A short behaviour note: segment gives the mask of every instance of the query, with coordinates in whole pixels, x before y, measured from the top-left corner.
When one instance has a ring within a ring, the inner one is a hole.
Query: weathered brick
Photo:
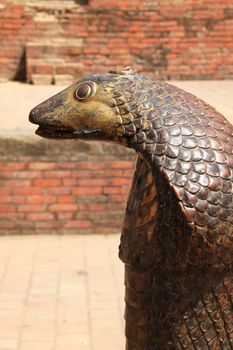
[[[59,179],[35,179],[37,180],[33,180],[33,185],[39,187],[56,187],[61,185],[61,180]]]
[[[13,222],[7,221],[0,221],[0,229],[13,229],[15,226]]]
[[[106,194],[119,194],[121,192],[121,188],[119,187],[104,187],[103,189],[103,193]]]
[[[90,228],[92,225],[91,221],[83,220],[69,220],[71,221],[67,221],[64,225],[65,228]]]
[[[43,195],[37,196],[39,195],[32,195],[27,197],[27,203],[33,204],[42,203],[51,203],[56,202],[56,198],[55,196]]]
[[[71,171],[69,170],[54,170],[52,171],[45,171],[44,173],[44,177],[47,178],[70,178],[71,176]]]
[[[14,205],[12,205],[0,204],[0,212],[15,212],[16,210],[16,206]]]
[[[28,164],[28,169],[37,170],[48,170],[55,169],[56,167],[56,163],[52,162],[33,162]]]
[[[115,169],[132,169],[133,165],[132,162],[124,161],[125,162],[115,161],[117,162],[113,162],[109,163],[109,167]]]
[[[76,201],[74,196],[58,196],[57,198],[57,202],[60,203],[75,203]]]
[[[45,229],[45,230],[47,229],[51,229],[55,230],[59,228],[60,224],[59,222],[52,220],[54,221],[36,221],[35,224],[35,228],[38,228],[42,230]]]
[[[46,213],[42,212],[44,213],[33,213],[27,214],[26,220],[27,218],[27,220],[36,221],[42,221],[53,220],[55,219],[53,214],[51,213]]]
[[[19,188],[13,189],[13,193],[16,195],[29,195],[27,196],[34,195],[41,195],[43,193],[43,189],[39,188],[34,188],[28,187],[26,188]]]
[[[68,186],[74,187],[72,186],[77,186],[78,180],[75,178],[71,178],[67,179],[63,179],[63,180],[62,182],[63,186],[67,187],[65,186],[69,187]]]
[[[1,200],[0,198],[1,203],[25,203],[25,196],[15,196],[17,195],[13,196],[15,195],[8,196],[4,195],[6,196],[1,196]]]
[[[72,193],[72,187],[54,187],[50,188],[47,188],[46,191],[47,194],[58,195],[68,195]]]
[[[34,204],[23,204],[25,205],[18,206],[18,211],[21,212],[41,212],[45,211],[45,209],[44,205]]]
[[[94,195],[101,194],[102,192],[102,188],[100,187],[79,187],[81,188],[74,189],[73,192],[74,195]]]
[[[73,219],[74,215],[74,213],[72,212],[58,212],[56,213],[58,221],[59,220],[63,220],[61,221],[65,220],[69,220]],[[61,223],[60,224],[61,226]]]
[[[108,178],[102,179],[93,179],[80,178],[77,183],[80,186],[91,186],[89,187],[96,186],[104,186],[108,185],[110,180]]]
[[[133,171],[134,161],[122,161],[103,159],[100,166],[100,161],[86,161],[57,163],[53,162],[35,162],[32,157],[32,161],[7,163],[1,162],[4,187],[0,189],[1,198],[0,215],[0,220],[5,228],[24,231],[37,229],[41,232],[48,230],[70,229],[75,229],[78,231],[98,232],[99,224],[105,228],[100,232],[109,232],[109,230],[120,228],[122,222],[128,183],[131,182],[130,175]],[[11,178],[15,177],[13,176],[20,177],[15,180]],[[19,186],[23,183],[23,187]]]
[[[26,163],[22,163],[16,162],[18,163],[12,162],[14,163],[10,162],[0,162],[0,169],[5,170],[3,171],[7,171],[12,170],[10,171],[19,170],[24,170],[26,168],[27,164]]]
[[[112,179],[110,183],[113,186],[119,186],[126,185],[130,186],[131,182],[131,179],[129,178],[114,178],[116,179]]]
[[[29,180],[24,179],[20,180],[0,180],[0,186],[3,187],[15,188],[20,187],[18,188],[25,187],[30,187],[31,185],[31,181]]]
[[[61,204],[54,204],[49,206],[49,211],[56,212],[71,211],[75,211],[77,208],[78,207],[74,204],[69,204],[63,203]]]

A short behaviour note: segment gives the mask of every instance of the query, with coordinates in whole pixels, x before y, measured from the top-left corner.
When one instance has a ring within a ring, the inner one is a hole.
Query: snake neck
[[[136,268],[142,269],[146,269],[152,266],[165,271],[181,270],[186,268],[187,260],[189,253],[191,230],[181,211],[176,199],[169,186],[159,172],[153,168],[147,159],[140,155],[138,158],[134,177],[130,191],[123,226],[119,256],[123,262]]]
[[[169,274],[165,274],[158,270],[152,268],[142,271],[126,265],[125,281],[126,289],[126,314],[125,312],[126,324],[127,349],[132,350],[193,350],[216,349],[220,350],[233,348],[232,340],[233,322],[232,308],[233,286],[233,274],[231,270],[216,271],[215,269],[210,269],[204,273],[194,267],[190,267],[190,271]]]
[[[160,172],[154,169],[147,157],[139,156],[128,200],[120,246],[120,257],[125,264],[125,281],[126,291],[125,295],[126,307],[125,311],[127,346],[128,350],[194,350],[214,349],[218,350],[233,349],[233,318],[232,314],[233,306],[233,272],[231,266],[218,266],[191,264],[198,260],[192,240],[193,233],[184,216],[171,189]]]

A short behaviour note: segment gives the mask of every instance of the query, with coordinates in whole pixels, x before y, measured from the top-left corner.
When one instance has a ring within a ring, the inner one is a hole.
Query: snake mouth
[[[90,138],[94,137],[100,130],[99,129],[95,129],[91,130],[83,129],[77,130],[59,127],[56,127],[48,125],[39,125],[39,126],[35,133],[40,136],[45,138],[54,139],[69,139],[86,137],[90,136]]]
[[[35,134],[45,138],[56,139],[67,139],[74,138],[74,131],[72,130],[55,127],[50,126],[46,125],[40,125],[36,131]]]

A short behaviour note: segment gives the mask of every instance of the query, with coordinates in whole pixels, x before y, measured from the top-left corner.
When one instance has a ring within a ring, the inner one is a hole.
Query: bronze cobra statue
[[[118,72],[112,72],[87,76],[58,94],[33,109],[30,114],[30,122],[40,125],[36,133],[43,137],[61,139],[71,138],[110,141],[134,149],[139,155],[125,215],[119,255],[125,265],[126,337],[128,350],[233,350],[233,196],[232,191],[233,157],[233,127],[225,118],[212,107],[191,94],[169,84],[148,78],[129,69]]]

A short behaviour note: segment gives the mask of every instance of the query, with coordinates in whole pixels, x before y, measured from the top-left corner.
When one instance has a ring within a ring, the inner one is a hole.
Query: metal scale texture
[[[138,154],[138,158],[126,210],[119,252],[119,256],[125,264],[126,337],[127,339],[126,350],[226,350],[233,349],[233,199],[232,187],[233,167],[233,127],[225,118],[212,107],[196,97],[174,86],[148,78],[129,69],[118,72],[113,72],[85,77],[65,90],[34,108],[30,114],[30,121],[39,125],[37,134],[44,137],[61,139],[70,138],[110,141],[135,149]]]

